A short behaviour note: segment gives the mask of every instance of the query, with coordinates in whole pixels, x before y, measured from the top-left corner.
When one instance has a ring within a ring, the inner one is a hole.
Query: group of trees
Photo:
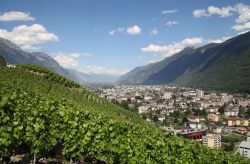
[[[244,107],[240,106],[239,109],[239,116],[245,117],[246,118],[250,118],[250,106],[246,107]]]

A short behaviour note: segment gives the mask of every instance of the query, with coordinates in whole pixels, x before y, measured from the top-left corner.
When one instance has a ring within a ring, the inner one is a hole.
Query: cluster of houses
[[[205,93],[203,90],[197,89],[195,90],[190,88],[163,86],[119,86],[121,85],[110,88],[101,89],[99,95],[111,101],[115,99],[116,101],[120,102],[126,101],[131,109],[137,110],[140,115],[148,116],[153,114],[157,116],[157,124],[164,129],[172,132],[178,136],[181,136],[193,140],[201,141],[205,145],[212,148],[221,148],[221,135],[238,133],[240,135],[246,135],[249,131],[248,127],[249,125],[249,119],[240,114],[240,108],[246,109],[250,109],[250,99],[249,95],[234,94],[214,92],[213,91]],[[164,126],[164,120],[169,119],[176,110],[177,111],[184,113],[191,108],[197,110],[205,111],[207,115],[197,116],[192,113],[186,116],[182,126],[173,124],[169,126]],[[153,122],[152,118],[146,117],[147,121]]]

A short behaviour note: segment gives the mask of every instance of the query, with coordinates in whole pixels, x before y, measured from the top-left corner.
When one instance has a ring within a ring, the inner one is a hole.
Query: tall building
[[[239,150],[240,152],[239,153],[243,156],[248,157],[246,158],[250,158],[250,132],[248,132],[247,135],[247,141],[242,141],[239,147],[240,147]]]
[[[211,148],[215,148],[217,149],[221,147],[221,135],[215,134],[207,134],[207,135],[202,137],[202,139],[203,145],[204,145]]]
[[[199,100],[203,98],[204,96],[204,91],[198,89],[197,91],[196,89],[196,96],[198,100],[199,98]]]

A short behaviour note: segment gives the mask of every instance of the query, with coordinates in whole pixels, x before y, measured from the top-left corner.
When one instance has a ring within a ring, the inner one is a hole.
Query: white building
[[[225,116],[230,117],[234,117],[238,116],[238,110],[226,110],[224,113]]]
[[[138,113],[140,114],[149,112],[148,111],[148,107],[144,106],[140,106],[139,108],[138,106]]]
[[[202,127],[202,125],[200,123],[196,122],[188,122],[184,124],[186,127],[189,127],[193,129],[201,129]]]
[[[203,145],[204,145],[211,148],[215,148],[217,149],[221,147],[221,135],[215,134],[207,134],[207,135],[202,137],[202,141]]]
[[[188,122],[197,123],[201,122],[200,121],[200,118],[197,116],[188,116],[187,118]]]
[[[238,116],[239,108],[231,104],[230,105],[226,107],[224,114],[226,116],[232,116],[233,117]]]
[[[240,151],[239,149],[240,152],[239,153],[243,156],[249,158],[250,158],[250,132],[248,132],[247,137],[247,141],[242,141],[239,147]]]
[[[168,92],[164,93],[163,98],[167,100],[168,100],[172,98],[172,93],[171,92]]]
[[[194,97],[196,97],[196,91],[190,91],[189,94],[189,96]]]
[[[204,96],[204,91],[198,89],[197,91],[196,89],[196,98],[199,100],[203,98]]]

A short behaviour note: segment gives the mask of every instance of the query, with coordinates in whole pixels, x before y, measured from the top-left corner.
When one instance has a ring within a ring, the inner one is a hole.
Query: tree
[[[203,109],[199,111],[199,115],[202,116],[207,116],[207,112],[203,107]]]
[[[231,144],[227,144],[224,146],[224,150],[230,152],[228,151],[233,151],[234,147],[234,143],[229,143]]]
[[[164,117],[166,118],[163,120],[163,125],[168,126],[170,126],[171,123],[168,118]]]
[[[179,110],[175,110],[172,115],[173,115],[174,118],[178,118],[182,115],[181,114]]]
[[[250,115],[250,108],[249,106],[246,112],[246,115],[249,119]]]
[[[4,58],[4,56],[3,58],[0,54],[0,68],[2,66],[6,66],[6,62]]]
[[[162,111],[158,109],[155,111],[156,114],[160,114],[161,112]]]
[[[153,115],[153,119],[152,117],[153,122],[158,122],[158,116],[157,115]]]
[[[246,116],[246,112],[244,107],[240,106],[239,109],[239,115],[245,117]]]
[[[191,115],[192,113],[192,111],[189,107],[185,112],[185,116]]]
[[[225,110],[225,106],[226,107],[224,104],[223,106],[221,106],[218,110],[220,114],[224,114]]]
[[[172,95],[172,99],[176,100],[175,99],[178,97],[176,95]]]
[[[147,119],[147,115],[144,113],[142,114],[141,115],[142,119],[146,120]]]

